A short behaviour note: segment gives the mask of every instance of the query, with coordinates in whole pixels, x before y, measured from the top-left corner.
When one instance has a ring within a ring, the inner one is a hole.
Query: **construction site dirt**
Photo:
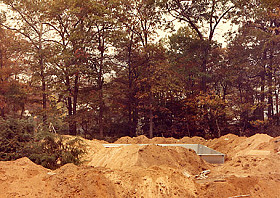
[[[45,198],[50,197],[54,198],[79,197],[83,198],[96,197],[106,198],[115,197],[156,198],[160,197],[211,198],[247,197],[258,198],[280,198],[280,137],[274,138],[264,134],[257,134],[251,137],[239,137],[235,135],[229,134],[216,139],[208,140],[198,137],[185,137],[180,139],[157,137],[152,139],[142,136],[133,138],[123,137],[117,140],[115,144],[131,144],[126,146],[106,148],[102,145],[108,143],[104,141],[82,139],[87,145],[87,152],[83,157],[83,164],[79,166],[67,164],[56,170],[50,170],[35,164],[27,158],[22,158],[15,161],[0,162],[0,197],[36,197]],[[224,164],[214,164],[206,162],[192,150],[178,146],[161,146],[155,144],[200,144],[206,146],[226,155]],[[138,144],[147,144],[142,146]]]

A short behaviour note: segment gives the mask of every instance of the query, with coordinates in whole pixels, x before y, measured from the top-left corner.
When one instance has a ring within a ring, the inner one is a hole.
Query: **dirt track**
[[[220,138],[207,141],[202,138],[196,137],[190,138],[186,137],[179,140],[172,138],[154,138],[150,140],[143,135],[135,138],[123,137],[115,143],[130,143],[134,144],[145,143],[200,143],[228,155],[223,165],[213,165],[204,161],[191,150],[178,147],[162,147],[153,145],[143,146],[134,145],[117,148],[104,148],[98,140],[84,140],[88,145],[88,154],[84,157],[85,161],[84,165],[78,167],[72,164],[68,164],[54,171],[49,170],[35,164],[28,159],[24,158],[11,162],[0,162],[0,197],[97,197],[174,197],[198,197],[225,198],[237,196],[268,198],[280,198],[280,137],[275,138],[262,134],[258,134],[248,138],[234,136],[230,134]],[[205,170],[211,170],[208,175],[202,179],[194,177]]]

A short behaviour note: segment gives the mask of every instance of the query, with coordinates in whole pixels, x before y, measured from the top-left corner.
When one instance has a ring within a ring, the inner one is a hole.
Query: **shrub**
[[[47,132],[43,132],[36,135],[34,139],[35,141],[31,143],[26,148],[28,154],[29,152],[29,157],[32,161],[45,167],[51,169],[55,169],[65,164],[69,163],[73,163],[77,165],[81,163],[81,157],[85,152],[85,145],[81,139],[77,138],[72,138],[59,135]]]
[[[0,159],[1,161],[14,160],[23,156],[24,154],[23,147],[24,149],[25,145],[29,143],[32,138],[33,126],[28,120],[23,120],[17,119],[9,118],[5,120],[4,119],[0,119]]]
[[[11,160],[15,160],[22,157],[27,157],[37,164],[41,165],[47,168],[55,169],[67,163],[73,163],[77,165],[81,162],[81,157],[84,152],[85,154],[85,146],[80,138],[62,136],[49,132],[47,128],[43,128],[35,134],[34,131],[34,127],[33,123],[28,120],[20,119],[8,118],[6,119],[0,119],[0,160],[3,161]]]

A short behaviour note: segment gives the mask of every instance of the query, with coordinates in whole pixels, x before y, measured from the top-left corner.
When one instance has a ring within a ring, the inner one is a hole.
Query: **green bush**
[[[0,119],[0,159],[1,161],[14,160],[23,156],[24,156],[24,149],[25,145],[29,143],[32,138],[33,127],[32,123],[31,123],[26,120],[22,120],[18,119],[9,118],[5,120],[4,119]]]
[[[46,128],[42,127],[43,128],[34,134],[34,127],[33,123],[27,120],[21,119],[8,118],[6,119],[0,119],[0,160],[2,161],[15,160],[22,157],[27,157],[35,163],[51,169],[55,169],[67,163],[79,164],[82,154],[85,153],[85,146],[80,138],[73,138],[62,136],[49,132],[47,126]]]
[[[69,163],[73,163],[77,165],[81,162],[81,157],[85,152],[85,146],[80,138],[73,138],[73,139],[47,132],[37,133],[33,143],[29,144],[29,145],[26,149],[30,155],[28,156],[30,160],[47,168],[55,169],[65,164]]]

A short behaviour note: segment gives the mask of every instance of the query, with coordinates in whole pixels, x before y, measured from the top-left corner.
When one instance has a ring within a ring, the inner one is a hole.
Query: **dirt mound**
[[[189,144],[200,144],[205,145],[207,141],[203,138],[201,137],[196,136],[192,137],[183,137],[180,141],[180,143]]]
[[[154,167],[146,168],[137,167],[129,170],[116,170],[106,171],[105,176],[115,183],[115,189],[119,197],[131,197],[135,198],[142,197],[148,198],[152,197],[163,198],[175,197],[188,198],[192,198],[197,197],[198,190],[197,185],[194,180],[185,176],[181,171],[174,169],[165,167],[153,166]]]
[[[68,164],[53,172],[53,175],[45,178],[45,182],[48,184],[46,188],[50,190],[49,197],[64,197],[89,197],[87,198],[94,197],[117,197],[117,196],[114,190],[114,186],[112,182],[104,176],[104,174],[100,170],[89,167],[78,167],[72,164]]]
[[[241,176],[258,175],[271,174],[280,173],[280,167],[276,164],[279,164],[280,160],[280,155],[264,156],[256,155],[258,156],[249,155],[251,156],[238,156],[230,160],[226,161],[226,162],[223,166],[219,167],[218,171],[219,175],[221,173],[229,175]]]
[[[125,137],[117,141],[121,143],[135,143],[131,145],[114,148],[104,148],[100,141],[83,139],[88,151],[85,157],[88,165],[78,166],[68,164],[54,171],[49,170],[35,164],[26,158],[10,162],[0,162],[0,197],[36,197],[41,198],[58,197],[82,198],[87,197],[115,197],[119,198],[124,197],[183,197],[192,198],[235,197],[278,198],[280,181],[280,137],[275,138],[262,134],[258,134],[248,138],[230,134],[219,138],[207,141],[198,137],[177,139],[171,138],[154,138],[150,140],[144,136],[133,138]],[[228,155],[226,162],[221,165],[213,165],[205,162],[191,150],[180,147],[165,147],[153,145],[139,146],[139,143],[152,143],[199,143],[218,150]]]
[[[228,156],[235,155],[237,147],[246,140],[246,137],[239,137],[235,135],[231,134],[226,134],[228,135],[222,136],[222,137],[210,140],[205,143],[205,145],[211,148],[227,155]]]
[[[180,140],[176,139],[172,137],[168,138],[160,137],[155,137],[153,138],[152,138],[150,142],[154,144],[173,144],[180,143]]]
[[[89,162],[91,160],[92,156],[99,152],[100,152],[105,149],[103,145],[101,144],[108,144],[108,142],[101,140],[97,140],[95,139],[91,140],[80,137],[77,137],[69,135],[65,135],[61,136],[63,137],[65,142],[68,141],[74,140],[76,138],[80,140],[81,140],[81,144],[85,147],[86,154],[85,152],[81,157],[81,161],[85,164]]]
[[[43,190],[43,186],[42,175],[47,175],[49,170],[35,164],[27,158],[22,158],[15,161],[4,162],[0,162],[0,189],[1,193],[0,197],[17,197],[25,195],[31,197],[39,197],[40,193],[39,192]]]
[[[150,143],[150,139],[143,135],[139,135],[141,136],[133,137],[132,139],[132,143],[137,144],[149,144]]]
[[[12,162],[0,162],[0,170],[1,174],[0,179],[0,187],[1,193],[0,197],[46,197],[87,197],[116,197],[112,183],[107,179],[99,171],[89,167],[87,168],[78,167],[72,164],[66,165],[55,171],[49,170],[35,164],[26,158],[23,158]]]
[[[138,167],[147,168],[153,166],[163,166],[175,168],[186,169],[192,174],[197,173],[207,168],[206,163],[192,150],[181,147],[165,147],[153,145],[147,145],[143,146],[135,145],[126,146],[115,148],[109,148],[104,151],[99,153],[93,157],[89,165],[97,167],[105,167],[113,169],[128,169],[132,167]]]
[[[1,161],[0,164],[0,172],[1,172],[0,176],[3,176],[14,178],[28,178],[33,177],[43,172],[48,172],[49,170],[42,167],[34,163],[29,159],[25,157],[14,161]],[[5,177],[0,179],[1,181],[6,180]]]
[[[260,144],[257,148],[259,150],[268,150],[272,153],[279,153],[280,155],[280,137],[277,137],[272,139],[268,142],[265,142]]]
[[[77,198],[85,198],[98,197],[102,198],[140,197],[193,197],[196,190],[195,182],[183,175],[182,172],[169,168],[153,167],[147,168],[140,168],[131,169],[129,173],[125,170],[114,170],[102,168],[95,168],[87,166],[83,166],[79,167],[72,164],[68,164],[54,171],[49,170],[35,164],[26,158],[11,162],[0,162],[0,187],[1,193],[0,197],[27,197],[46,198],[51,197],[58,198],[62,197]]]
[[[230,134],[211,140],[209,140],[205,145],[209,147],[225,154],[230,158],[238,156],[251,155],[268,155],[270,154],[269,150],[271,149],[271,145],[270,140],[271,142],[273,138],[265,134],[257,134],[248,138],[244,137],[239,137],[235,135],[231,134]]]
[[[143,135],[135,137],[132,138],[128,136],[122,137],[113,143],[118,144],[148,144],[150,143],[150,139]]]
[[[185,137],[181,139],[176,139],[172,137],[168,138],[162,137],[155,137],[151,139],[150,139],[143,135],[140,136],[132,138],[128,136],[122,137],[113,143],[118,144],[184,144],[203,144],[205,145],[207,141],[204,138],[196,136],[192,137]]]
[[[258,152],[258,148],[261,144],[269,142],[272,138],[272,137],[265,134],[257,134],[248,138],[244,139],[244,141],[237,145],[236,146],[235,150],[234,148],[235,154],[236,156],[251,155],[259,155],[262,152]],[[263,148],[263,150],[266,150],[266,148]],[[254,150],[256,153],[254,154]]]
[[[86,145],[86,152],[82,157],[81,161],[85,164],[88,164],[86,163],[90,162],[94,155],[96,155],[96,154],[105,150],[105,147],[99,142],[101,141],[93,140],[84,140],[84,141]]]
[[[96,197],[107,198],[114,197],[118,198],[125,197],[174,197],[195,198],[229,197],[247,195],[251,197],[264,198],[278,198],[280,174],[274,173],[270,173],[269,175],[249,176],[242,175],[238,176],[223,175],[221,180],[216,178],[222,176],[210,173],[208,178],[201,180],[194,179],[194,176],[189,176],[182,170],[164,166],[152,166],[148,168],[138,167],[120,170],[104,168],[97,168],[86,166],[76,166],[72,164],[68,164],[54,171],[49,170],[36,165],[26,158],[11,162],[0,162],[1,177],[0,182],[1,197],[38,197],[42,198],[55,197],[68,197],[72,198]]]
[[[92,139],[92,141],[99,142],[101,144],[108,144],[109,142],[104,140]]]
[[[118,144],[131,144],[132,142],[132,138],[128,136],[123,136],[125,137],[122,137],[113,143]]]
[[[183,144],[181,143],[190,144],[204,144],[207,142],[204,138],[195,136],[190,138],[191,137],[185,137],[181,139],[176,139],[172,137],[168,138],[162,137],[155,137],[151,139],[150,139],[143,135],[140,136],[132,138],[128,136],[122,137],[113,143],[118,144]]]
[[[218,198],[244,197],[263,198],[279,198],[279,183],[280,175],[272,175],[274,176],[255,177],[257,176],[240,177],[232,176],[224,178],[224,180],[218,180],[210,182],[209,181],[201,183],[199,192],[198,197],[209,198],[217,197]]]

